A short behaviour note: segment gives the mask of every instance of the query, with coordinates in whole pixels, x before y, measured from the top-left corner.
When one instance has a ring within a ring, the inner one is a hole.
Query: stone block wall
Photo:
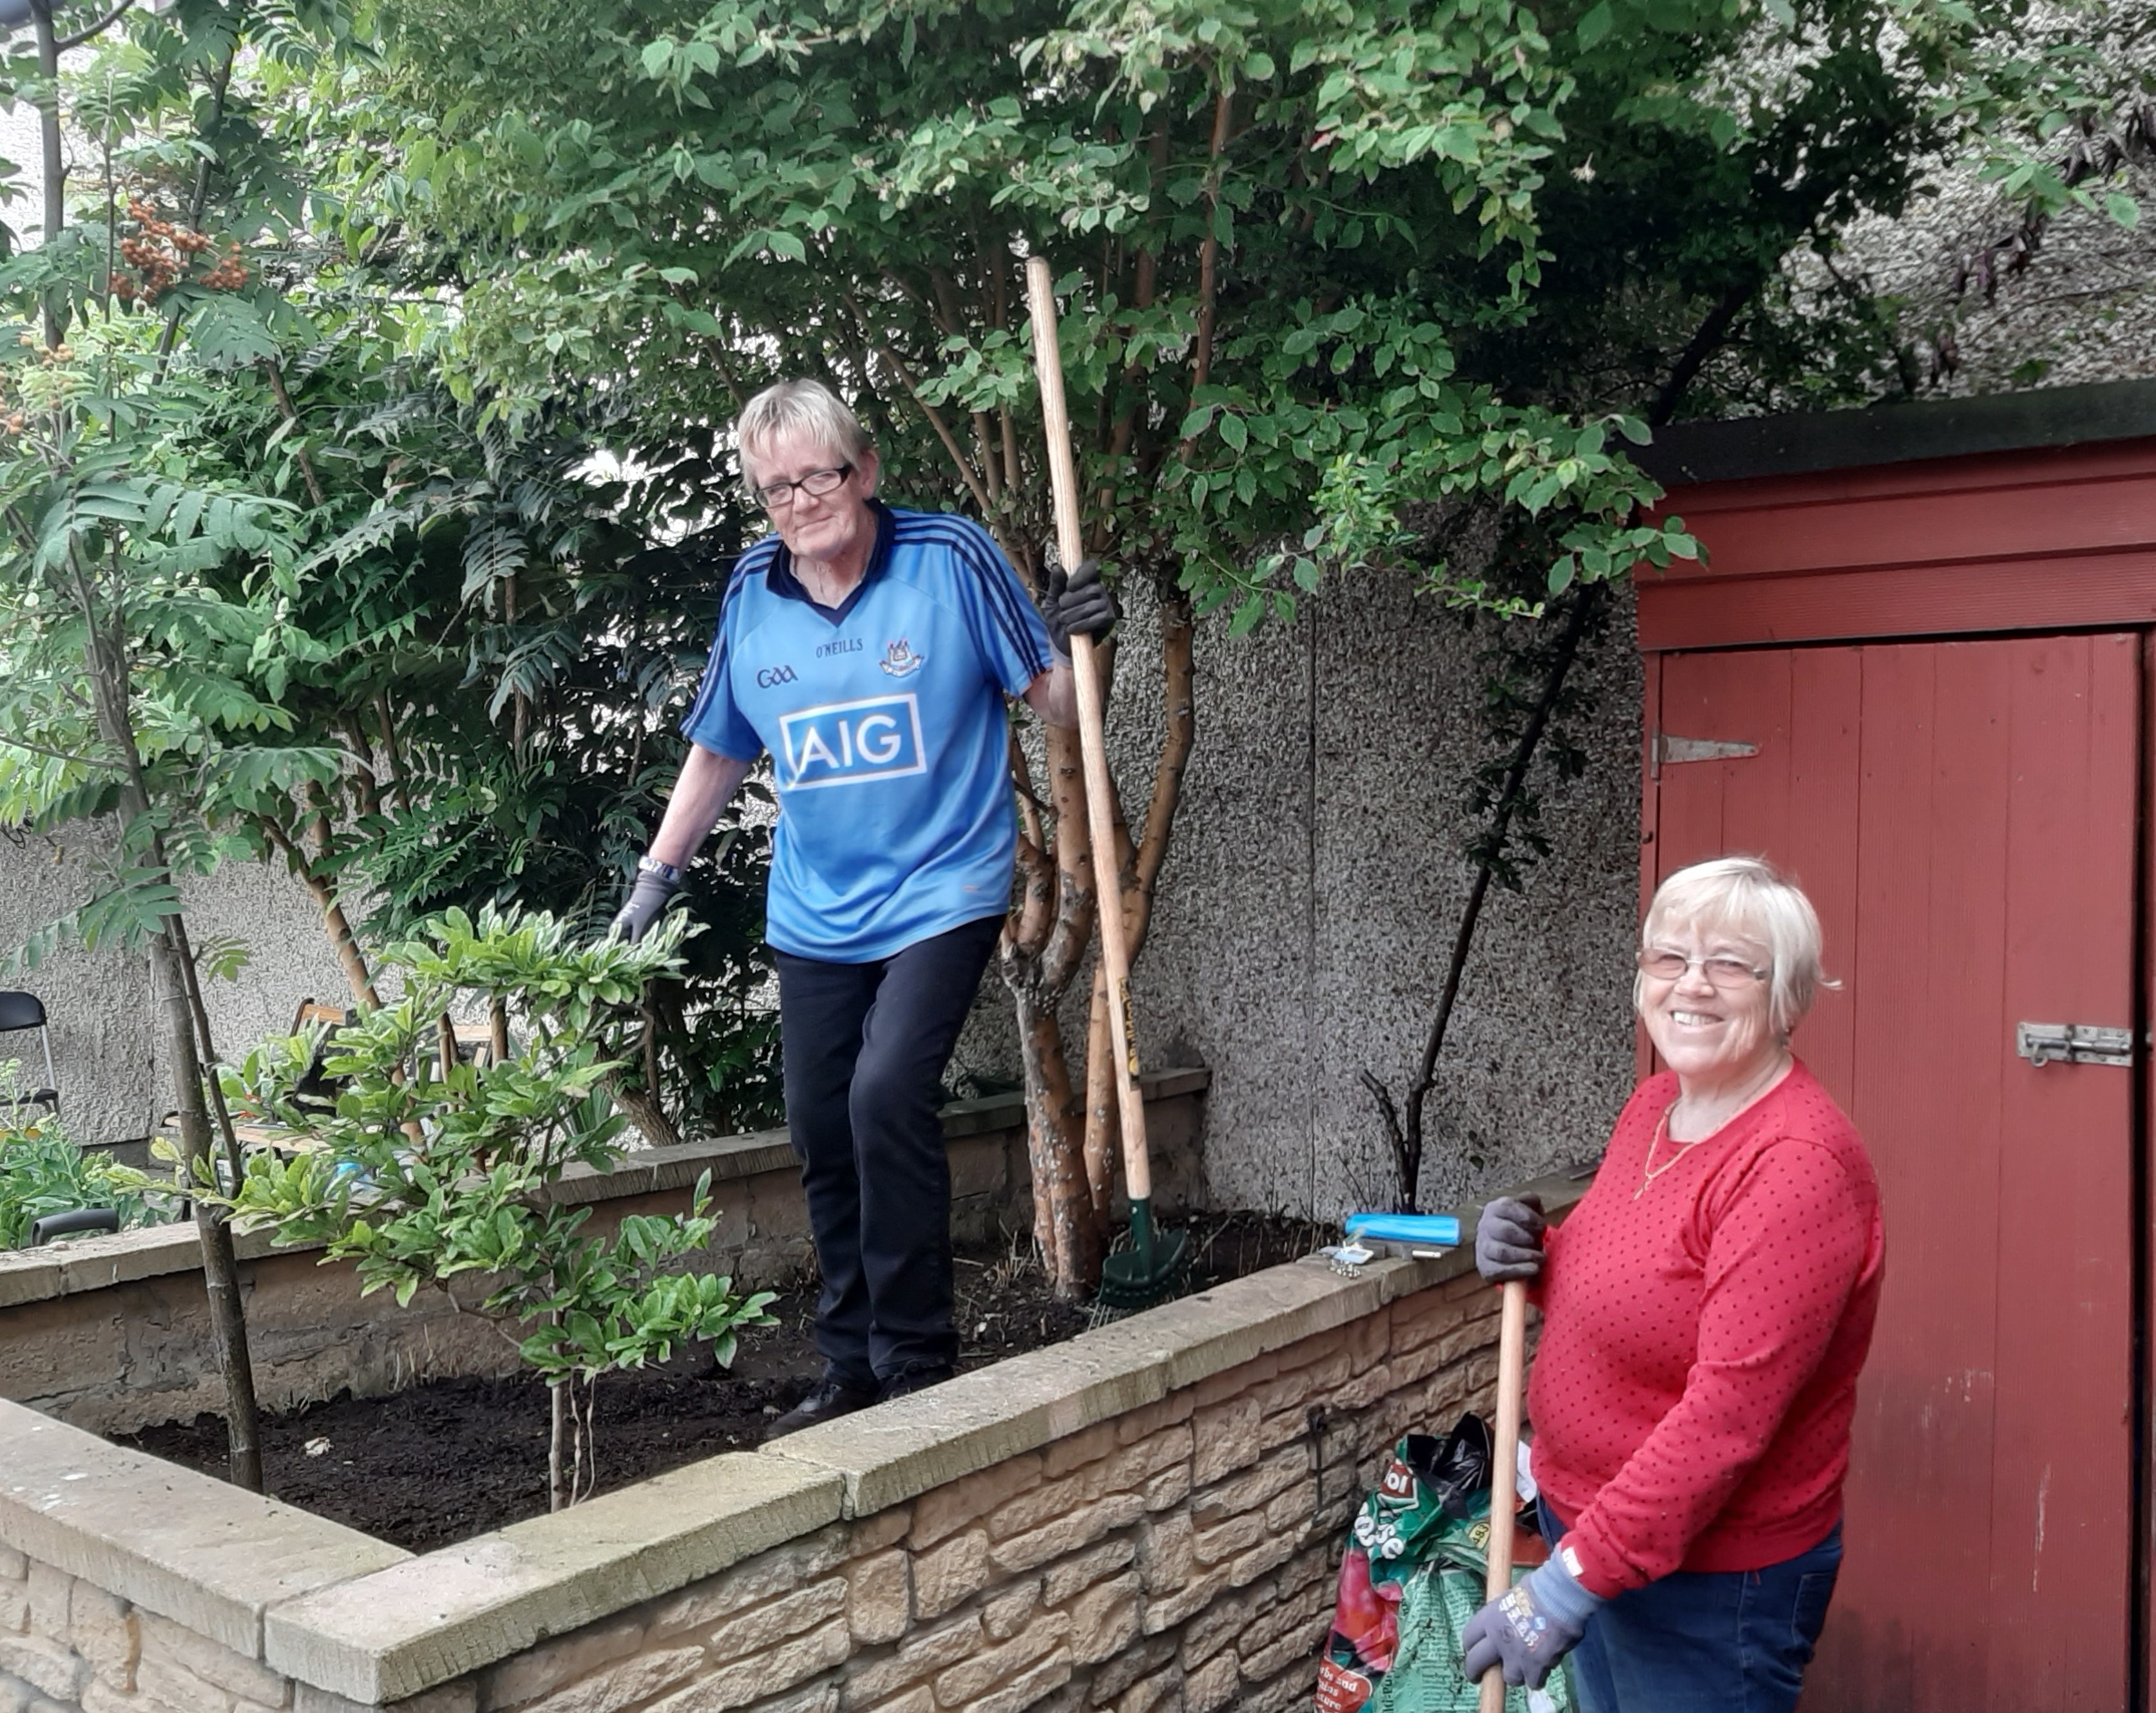
[[[480,1706],[532,1713],[649,1706],[678,1713],[755,1707],[758,1713],[956,1713],[1112,1708],[1118,1713],[1306,1706],[1333,1602],[1341,1537],[1385,1449],[1409,1427],[1449,1420],[1486,1389],[1492,1372],[1493,1299],[1473,1280],[1460,1280],[1392,1304],[1342,1337],[1321,1334],[1057,1443],[762,1557],[593,1630],[543,1644],[480,1678]],[[622,1691],[660,1660],[672,1693],[646,1705]]]
[[[170,1707],[195,1713],[267,1713],[291,1705],[293,1687],[287,1679],[230,1648],[80,1578],[11,1549],[0,1548],[0,1706],[13,1713],[44,1713],[55,1706],[104,1710]]]
[[[0,1480],[0,1708],[9,1713],[1270,1713],[1308,1705],[1347,1524],[1397,1437],[1490,1405],[1497,1301],[1458,1250],[1436,1260],[1381,1262],[1347,1280],[1312,1260],[1273,1269],[751,1452],[725,1455],[419,1558],[0,1403],[0,1436],[27,1448],[14,1480]],[[1579,1187],[1548,1179],[1535,1186],[1561,1211]]]

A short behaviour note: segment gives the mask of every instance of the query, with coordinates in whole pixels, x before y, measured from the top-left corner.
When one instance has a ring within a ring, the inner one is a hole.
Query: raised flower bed
[[[421,1557],[127,1449],[18,1405],[0,1405],[0,1671],[69,1713],[187,1713],[403,1706],[416,1713],[1015,1713],[1029,1707],[1286,1709],[1306,1697],[1331,1598],[1337,1538],[1383,1450],[1407,1428],[1444,1422],[1482,1398],[1493,1367],[1495,1301],[1459,1251],[1437,1261],[1385,1261],[1345,1280],[1316,1261],[1278,1267],[753,1452],[729,1454]],[[1554,1208],[1570,1204],[1582,1186],[1559,1179],[1537,1185]]]

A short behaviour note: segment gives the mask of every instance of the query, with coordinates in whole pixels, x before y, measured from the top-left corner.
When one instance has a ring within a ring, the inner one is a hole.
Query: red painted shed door
[[[1756,755],[1662,762],[1648,792],[1657,874],[1717,853],[1760,852],[1797,874],[1821,911],[1835,992],[1824,995],[1795,1044],[1860,1126],[1882,1182],[1889,1248],[1880,1326],[1858,1400],[1841,1579],[1804,1701],[1820,1713],[2034,1713],[2125,1706],[2128,1649],[2131,1140],[2128,1069],[2090,1064],[2032,1065],[2015,1053],[2016,1023],[2128,1024],[2140,653],[2133,636],[2097,636],[1664,656],[1656,726],[1667,739],[1757,745]]]

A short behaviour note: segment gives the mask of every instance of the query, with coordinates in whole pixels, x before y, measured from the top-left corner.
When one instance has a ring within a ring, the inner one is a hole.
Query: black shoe
[[[913,1393],[942,1383],[953,1377],[954,1370],[948,1367],[911,1370],[891,1377],[881,1383],[879,1400],[886,1402]]]
[[[870,1408],[880,1401],[875,1387],[861,1387],[835,1377],[826,1376],[793,1408],[776,1419],[767,1431],[765,1439],[773,1439]]]

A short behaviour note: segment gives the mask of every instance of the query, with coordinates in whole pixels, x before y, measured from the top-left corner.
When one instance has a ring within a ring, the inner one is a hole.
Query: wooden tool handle
[[[1508,1281],[1502,1286],[1486,1599],[1497,1599],[1511,1587],[1515,1512],[1517,1504],[1516,1485],[1525,1354],[1527,1288],[1523,1281]],[[1493,1665],[1485,1673],[1480,1686],[1480,1713],[1503,1713],[1506,1688],[1501,1665]]]
[[[1103,963],[1106,975],[1127,1191],[1133,1201],[1150,1200],[1151,1187],[1144,1107],[1133,1030],[1124,921],[1114,833],[1111,778],[1106,754],[1102,690],[1091,638],[1070,635]],[[1044,417],[1060,556],[1065,570],[1074,570],[1084,556],[1076,473],[1065,396],[1052,270],[1045,257],[1029,257],[1026,271],[1035,363]]]

